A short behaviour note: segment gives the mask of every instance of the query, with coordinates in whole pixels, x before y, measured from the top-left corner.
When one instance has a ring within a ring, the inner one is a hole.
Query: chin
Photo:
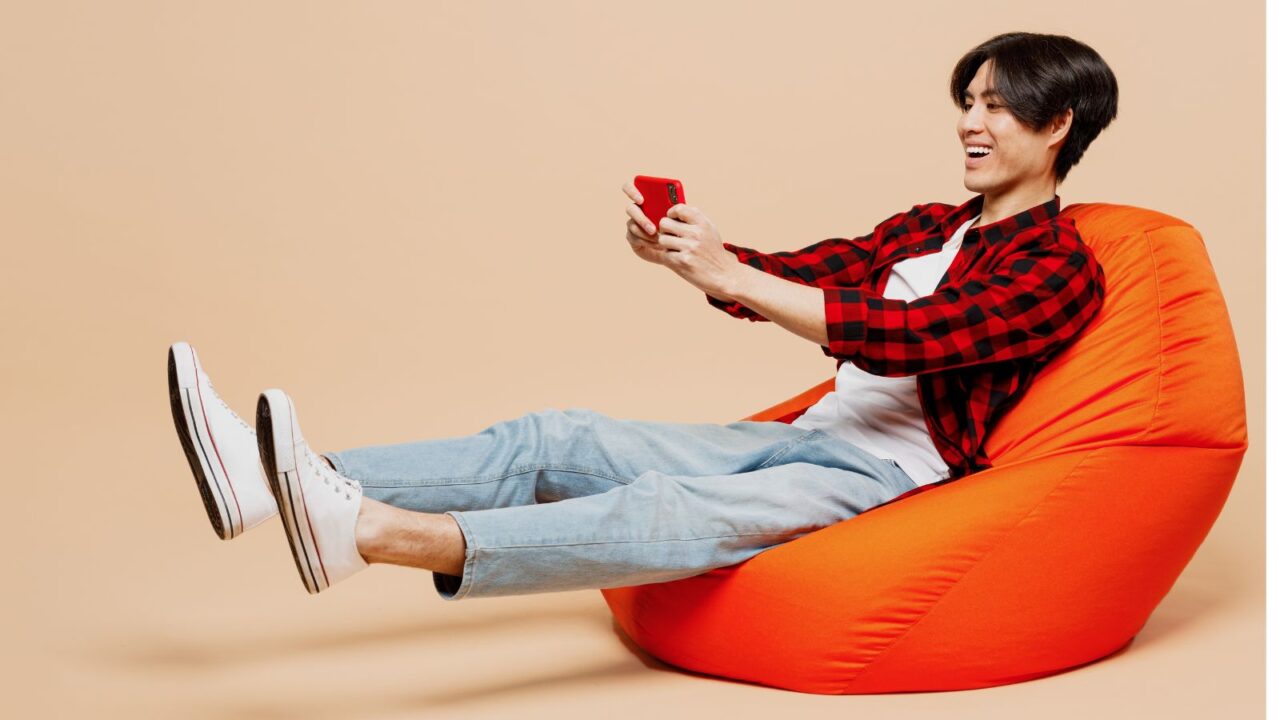
[[[982,176],[975,176],[967,172],[963,179],[963,183],[967,190],[976,194],[986,194],[1000,186],[999,182],[996,179]]]

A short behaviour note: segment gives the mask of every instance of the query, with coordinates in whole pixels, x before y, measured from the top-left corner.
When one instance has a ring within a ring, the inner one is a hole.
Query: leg
[[[456,576],[461,576],[464,562],[464,538],[456,522],[448,515],[423,513],[400,509],[366,497],[362,499],[356,526],[356,543],[358,552],[368,563],[387,563],[430,570]]]
[[[604,492],[548,503],[425,514],[389,508],[386,514],[372,502],[357,531],[363,554],[373,562],[389,562],[434,570],[436,590],[446,599],[521,594],[663,582],[742,562],[759,552],[880,505],[915,487],[908,476],[895,466],[820,431],[806,431],[759,469],[735,474],[680,476],[647,470],[633,482]]]
[[[679,423],[616,419],[588,409],[545,410],[493,425],[478,433],[460,437],[360,448],[324,454],[339,472],[361,483],[367,497],[401,508],[431,513],[517,506],[551,502],[605,492],[630,483],[646,471],[657,470],[668,474],[694,476],[740,473],[762,467],[808,431],[779,422]]]
[[[736,475],[691,477],[648,472],[631,484],[603,493],[549,504],[446,513],[458,521],[465,543],[462,575],[435,574],[435,586],[442,598],[453,599],[639,585],[680,579],[747,560],[759,552],[856,515],[904,493],[915,485],[897,484],[905,477],[870,467],[866,473],[795,462]]]

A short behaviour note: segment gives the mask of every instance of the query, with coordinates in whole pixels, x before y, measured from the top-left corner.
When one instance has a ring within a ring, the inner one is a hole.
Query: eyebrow
[[[994,90],[986,90],[981,93],[984,98],[999,98],[1000,96],[998,92]],[[970,98],[974,96],[967,88],[964,92],[964,96]]]

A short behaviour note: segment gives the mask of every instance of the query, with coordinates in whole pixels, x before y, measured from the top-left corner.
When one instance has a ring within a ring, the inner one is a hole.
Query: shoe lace
[[[358,481],[340,474],[308,447],[306,454],[308,464],[317,471],[325,484],[331,486],[336,493],[343,493],[348,500],[352,498],[352,494],[358,495],[362,494],[362,487]]]
[[[206,376],[202,378],[206,387],[214,399],[240,424],[251,432],[256,433],[256,429],[248,424],[240,415],[230,408],[213,386],[206,374]]]

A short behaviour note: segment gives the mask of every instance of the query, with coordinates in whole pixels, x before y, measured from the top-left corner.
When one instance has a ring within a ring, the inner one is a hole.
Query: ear
[[[1054,117],[1050,124],[1050,146],[1057,145],[1064,140],[1068,133],[1074,117],[1073,109],[1069,108],[1067,110]]]

